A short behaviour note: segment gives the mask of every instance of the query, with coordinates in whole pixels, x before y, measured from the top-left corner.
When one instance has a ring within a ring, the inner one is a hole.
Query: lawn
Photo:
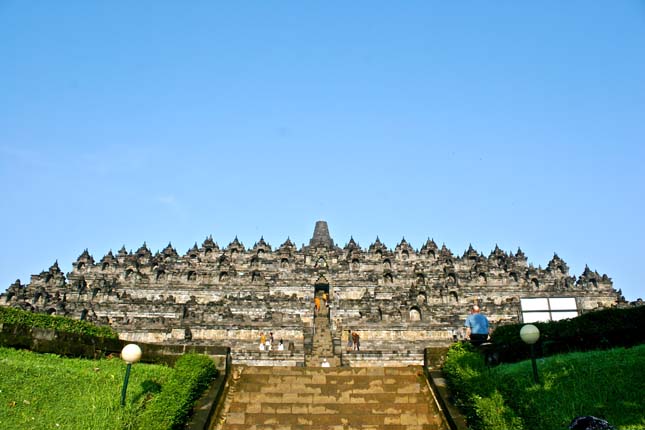
[[[65,358],[50,354],[40,354],[0,347],[0,429],[80,429],[107,430],[132,429],[136,427],[135,419],[142,411],[146,402],[157,393],[172,374],[173,369],[163,366],[137,363],[133,366],[128,387],[125,407],[120,407],[120,397],[126,366],[120,358],[95,360]]]
[[[529,361],[501,367],[493,372],[493,377],[498,377],[509,389],[507,403],[523,417],[526,428],[560,429],[565,423],[569,424],[572,418],[581,415],[592,415],[604,418],[620,429],[645,429],[645,348],[645,344],[628,349],[619,348],[607,351],[597,351],[559,355],[537,361],[543,384],[536,386],[531,383],[531,370]]]
[[[645,344],[629,348],[617,348],[611,350],[564,354],[537,360],[541,384],[534,385],[530,361],[503,365],[488,369],[483,365],[483,360],[475,353],[461,350],[450,354],[445,370],[449,378],[459,392],[458,396],[468,412],[473,429],[521,429],[558,430],[565,429],[574,417],[582,415],[592,415],[604,418],[620,430],[645,430]]]

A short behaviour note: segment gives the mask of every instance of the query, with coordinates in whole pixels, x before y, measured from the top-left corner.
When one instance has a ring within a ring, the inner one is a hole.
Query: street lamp
[[[132,364],[138,362],[142,356],[142,352],[139,346],[135,344],[128,344],[122,349],[121,354],[122,359],[127,363],[126,373],[122,390],[121,395],[121,406],[125,406],[125,399],[128,382]]]
[[[532,363],[533,374],[535,383],[539,385],[539,381],[535,356],[534,349],[534,345],[538,340],[540,336],[539,330],[536,326],[531,324],[527,324],[522,327],[520,331],[520,336],[523,342],[530,345],[530,352]]]

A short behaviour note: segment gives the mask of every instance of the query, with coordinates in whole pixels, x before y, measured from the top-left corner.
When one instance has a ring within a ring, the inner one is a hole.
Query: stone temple
[[[471,304],[479,304],[494,326],[509,322],[522,322],[522,299],[560,297],[575,301],[575,313],[616,305],[621,295],[615,291],[610,278],[588,268],[578,277],[570,275],[567,264],[555,254],[545,268],[532,266],[521,250],[508,253],[496,247],[487,257],[470,247],[460,256],[428,239],[418,251],[404,239],[391,250],[378,239],[364,250],[352,238],[342,249],[332,239],[326,222],[318,221],[308,245],[298,248],[288,239],[275,250],[262,238],[249,249],[236,238],[222,249],[210,237],[181,256],[171,245],[154,254],[144,245],[132,253],[122,248],[115,256],[111,251],[97,262],[86,249],[73,264],[73,270],[65,276],[56,263],[46,271],[32,276],[29,284],[14,283],[0,297],[0,304],[112,325],[124,340],[152,343],[231,346],[236,363],[306,365],[308,361],[325,356],[339,365],[368,365],[375,363],[419,364],[423,359],[423,348],[430,346],[444,346],[463,336],[462,326]],[[285,352],[259,350],[260,332],[285,340]],[[324,292],[328,294],[331,307],[325,310],[323,319],[314,315],[313,297]],[[355,330],[361,335],[361,351],[349,353],[345,350],[349,330]]]

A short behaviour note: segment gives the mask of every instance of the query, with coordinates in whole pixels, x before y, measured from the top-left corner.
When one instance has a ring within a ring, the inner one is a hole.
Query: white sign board
[[[564,312],[552,312],[551,315],[551,319],[554,321],[571,318],[574,318],[578,316],[578,312],[576,311],[568,311]]]
[[[569,311],[577,309],[575,298],[550,298],[549,303],[551,311]]]
[[[521,300],[522,312],[531,311],[548,311],[549,307],[548,298],[523,298]]]
[[[574,318],[578,316],[577,306],[575,298],[567,297],[552,297],[547,298],[520,298],[523,323],[543,322],[554,321],[570,318]]]
[[[551,316],[549,312],[525,312],[527,313],[523,313],[523,322],[526,323],[543,322],[547,322],[551,320]]]

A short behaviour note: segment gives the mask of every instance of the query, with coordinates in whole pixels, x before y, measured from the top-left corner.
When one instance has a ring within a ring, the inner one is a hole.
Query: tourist
[[[271,351],[272,344],[271,342],[271,338],[269,337],[270,338],[266,338],[265,345],[267,351]]]
[[[473,305],[469,315],[466,320],[464,325],[466,328],[466,336],[474,346],[479,346],[488,340],[490,328],[489,327],[489,323],[487,317],[480,312],[480,307],[477,305]]]
[[[317,315],[319,313],[321,304],[320,301],[320,299],[317,295],[314,299],[315,311],[315,315]]]
[[[352,334],[352,338],[354,349],[354,350],[359,351],[360,351],[360,336],[355,330]]]
[[[353,338],[351,330],[348,330],[348,339],[346,347],[346,352],[349,352],[353,350]]]
[[[278,347],[278,351],[283,351],[284,349],[283,339],[280,339],[279,342]]]
[[[262,331],[260,334],[260,350],[263,351],[265,350],[266,337]]]
[[[323,358],[323,360],[321,366],[322,367],[330,367],[330,363],[328,362],[326,358]]]

